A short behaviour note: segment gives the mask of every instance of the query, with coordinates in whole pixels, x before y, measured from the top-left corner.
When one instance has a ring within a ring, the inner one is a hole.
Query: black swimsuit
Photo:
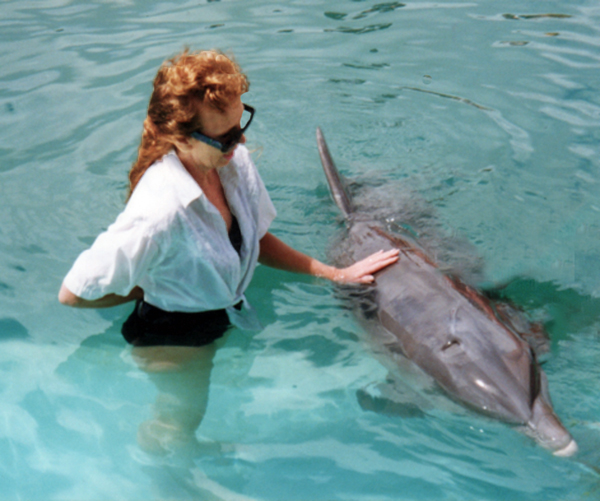
[[[213,310],[192,313],[180,312],[168,312],[154,306],[142,300],[138,300],[133,311],[123,325],[121,331],[126,341],[135,346],[156,346],[160,345],[181,346],[203,346],[211,343],[222,336],[231,325],[225,309]],[[242,235],[237,219],[232,214],[232,224],[228,234],[231,243],[236,252],[240,255],[242,244]],[[241,310],[241,302],[233,306]]]

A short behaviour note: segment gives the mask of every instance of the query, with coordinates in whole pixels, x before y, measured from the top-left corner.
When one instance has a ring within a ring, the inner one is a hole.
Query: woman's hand
[[[374,281],[373,274],[398,260],[399,251],[395,249],[387,251],[379,251],[347,268],[339,269],[325,264],[290,247],[269,232],[260,241],[260,253],[259,260],[262,264],[276,268],[298,273],[304,273],[342,283],[370,283]]]
[[[398,248],[387,251],[379,251],[364,259],[344,269],[338,269],[333,278],[334,281],[342,283],[357,283],[366,284],[371,283],[375,280],[373,274],[382,269],[394,263],[398,260],[399,252]]]

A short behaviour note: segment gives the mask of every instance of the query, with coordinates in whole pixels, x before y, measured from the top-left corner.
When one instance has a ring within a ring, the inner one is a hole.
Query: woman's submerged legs
[[[160,455],[197,444],[195,433],[205,414],[208,402],[210,377],[219,341],[200,347],[166,346],[136,347],[132,348],[132,356],[140,368],[147,373],[159,391],[154,407],[154,417],[140,424],[138,431],[138,442],[141,448],[147,452]]]

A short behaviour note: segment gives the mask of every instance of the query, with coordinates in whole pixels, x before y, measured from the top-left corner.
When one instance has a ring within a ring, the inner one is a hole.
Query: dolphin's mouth
[[[573,438],[565,447],[560,449],[553,452],[553,455],[561,457],[568,457],[572,456],[578,451],[578,447],[577,444]]]
[[[526,424],[528,425],[519,428],[521,432],[531,438],[554,455],[558,457],[570,457],[578,452],[578,446],[575,440],[564,430],[557,430],[559,429],[552,430],[558,435],[553,438],[549,438],[545,433],[541,433],[540,430],[533,427],[531,423]]]
[[[568,457],[574,455],[578,450],[577,444],[571,435],[564,427],[553,411],[550,405],[542,393],[535,399],[532,411],[532,417],[524,431],[535,440],[543,447],[552,451],[553,455],[561,457]],[[545,380],[541,383],[545,387]]]

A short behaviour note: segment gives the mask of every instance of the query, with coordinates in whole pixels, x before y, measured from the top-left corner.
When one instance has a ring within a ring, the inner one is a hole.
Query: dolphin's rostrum
[[[333,198],[347,221],[348,231],[345,257],[350,261],[360,260],[379,250],[400,249],[400,258],[396,263],[377,273],[375,283],[359,301],[364,301],[357,310],[364,316],[365,312],[385,331],[384,350],[393,356],[399,354],[411,361],[431,377],[453,399],[470,408],[502,421],[520,426],[542,446],[561,456],[570,456],[577,451],[576,443],[555,414],[550,401],[546,376],[537,361],[534,351],[523,338],[527,333],[499,309],[494,307],[485,296],[459,279],[444,273],[410,235],[394,236],[387,234],[381,225],[367,214],[356,212],[329,152],[321,131],[317,128],[317,142],[322,163]]]

